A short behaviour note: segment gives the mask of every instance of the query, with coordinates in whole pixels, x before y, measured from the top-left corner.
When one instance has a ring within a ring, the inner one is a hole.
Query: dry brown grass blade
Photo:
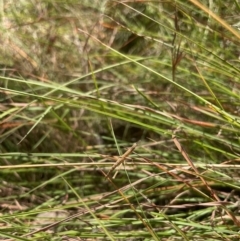
[[[8,44],[10,47],[15,52],[29,63],[35,68],[38,68],[38,65],[36,61],[32,58],[21,48],[14,43],[10,40],[8,40]]]
[[[199,8],[201,9],[214,19],[221,24],[224,28],[228,30],[233,34],[239,39],[240,39],[240,35],[239,31],[236,30],[227,23],[224,20],[214,13],[208,8],[199,2],[200,1],[194,0],[190,0],[190,2],[191,2]]]
[[[204,179],[195,166],[192,161],[189,157],[185,150],[183,149],[180,143],[177,139],[176,136],[176,132],[180,131],[180,129],[178,127],[173,133],[172,138],[175,144],[179,151],[183,156],[186,161],[196,174],[196,176],[198,176],[209,191],[211,194],[213,198],[216,202],[221,202],[221,201],[215,193],[208,184],[206,180]],[[231,218],[235,224],[236,225],[239,227],[240,227],[240,221],[228,210],[224,204],[221,205],[226,212]]]
[[[198,170],[193,163],[184,149],[181,145],[179,141],[178,141],[176,136],[176,132],[180,131],[179,128],[175,130],[172,136],[174,143],[189,165],[193,170],[196,174],[196,176],[200,178],[203,183],[204,183],[206,187],[210,192],[212,196],[216,201],[220,201],[216,194],[213,191],[209,186],[205,179],[202,177]]]

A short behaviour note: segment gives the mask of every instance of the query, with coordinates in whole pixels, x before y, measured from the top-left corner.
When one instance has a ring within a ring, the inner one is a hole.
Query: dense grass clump
[[[0,116],[0,173],[0,207],[1,213],[0,240],[169,240],[239,240],[239,206],[240,110],[240,54],[239,50],[240,32],[235,26],[239,21],[240,4],[235,1],[199,1],[195,0],[163,1],[54,1],[21,1],[6,1],[2,3],[1,45]]]

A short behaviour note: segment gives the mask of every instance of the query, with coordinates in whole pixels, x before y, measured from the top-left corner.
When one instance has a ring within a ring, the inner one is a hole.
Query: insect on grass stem
[[[117,158],[116,162],[109,171],[106,176],[106,178],[110,176],[110,175],[118,166],[122,164],[127,157],[133,152],[137,145],[135,142],[123,155],[118,158]],[[117,173],[118,172],[116,172],[113,177],[113,179],[116,177]]]

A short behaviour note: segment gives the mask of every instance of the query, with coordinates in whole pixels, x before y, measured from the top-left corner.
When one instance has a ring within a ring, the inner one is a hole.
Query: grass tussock
[[[0,174],[0,215],[0,240],[171,240],[239,240],[240,216],[239,212],[240,98],[240,68],[239,53],[240,31],[232,26],[239,22],[240,5],[235,1],[98,1],[20,1],[16,2],[10,1],[1,2],[1,11],[0,90]]]

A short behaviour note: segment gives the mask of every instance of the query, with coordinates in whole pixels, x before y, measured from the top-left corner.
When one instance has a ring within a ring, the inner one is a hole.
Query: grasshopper
[[[110,175],[116,168],[117,167],[122,164],[127,157],[133,152],[137,145],[135,142],[123,155],[118,158],[117,158],[116,162],[109,171],[106,176],[107,179]],[[113,179],[116,177],[117,173],[118,172],[116,172],[113,177]]]

